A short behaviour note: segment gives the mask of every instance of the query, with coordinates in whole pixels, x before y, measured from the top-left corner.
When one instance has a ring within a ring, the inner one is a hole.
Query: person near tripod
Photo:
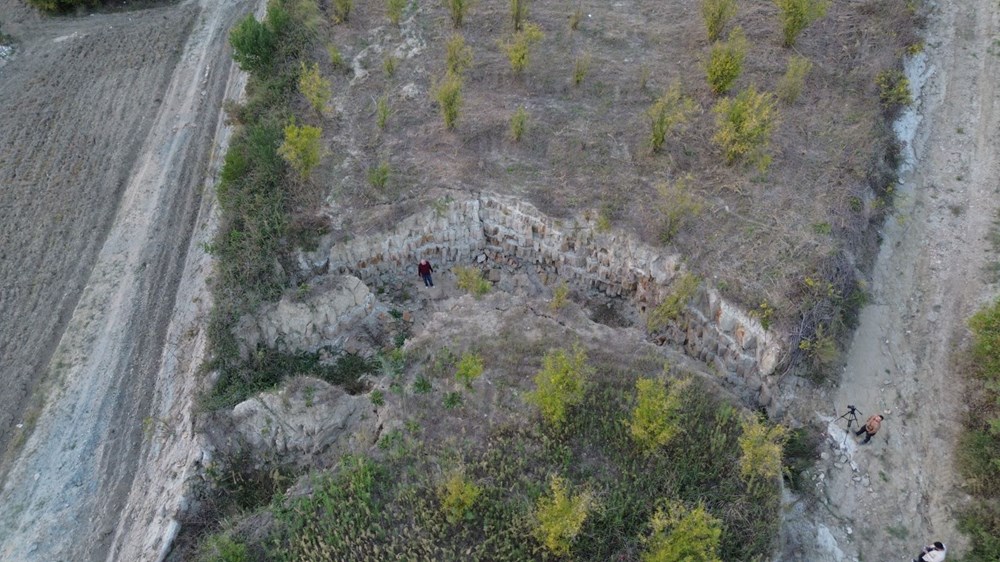
[[[867,421],[854,435],[859,436],[865,432],[866,436],[862,443],[863,444],[867,444],[878,431],[880,429],[881,423],[884,418],[881,414],[876,414],[869,417]]]

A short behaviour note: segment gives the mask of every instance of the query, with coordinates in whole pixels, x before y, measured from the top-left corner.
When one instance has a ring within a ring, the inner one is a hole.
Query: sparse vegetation
[[[444,0],[445,4],[449,11],[452,22],[455,29],[459,28],[463,25],[464,19],[474,0]]]
[[[516,31],[506,43],[502,44],[502,48],[507,56],[513,71],[517,74],[522,73],[528,65],[530,52],[531,48],[542,39],[544,35],[539,27],[532,23],[525,23],[519,31]]]
[[[774,0],[778,7],[782,26],[783,38],[783,46],[790,47],[794,45],[799,35],[811,24],[825,15],[829,5],[829,0]]]
[[[589,53],[588,53],[576,58],[574,62],[573,82],[577,87],[581,84],[588,73],[590,69],[591,57]]]
[[[562,309],[568,301],[569,287],[565,281],[562,281],[553,288],[553,295],[549,305],[552,311],[557,311]]]
[[[540,409],[543,418],[549,425],[558,428],[566,423],[569,410],[578,405],[583,399],[591,369],[588,365],[585,350],[577,344],[570,352],[561,349],[550,352],[544,357],[542,369],[534,376],[535,390],[528,394],[527,400]]]
[[[453,269],[457,279],[456,284],[459,288],[467,292],[477,298],[479,298],[488,293],[492,285],[483,276],[481,271],[477,268],[469,266],[460,266]]]
[[[706,29],[709,42],[717,41],[722,35],[722,31],[737,11],[736,0],[702,0],[701,4],[702,16]]]
[[[383,60],[383,69],[385,73],[388,78],[392,78],[395,74],[399,60],[393,55],[387,55]]]
[[[741,74],[747,49],[747,41],[741,28],[737,27],[729,35],[728,39],[724,42],[716,42],[712,47],[709,60],[706,69],[707,79],[710,87],[715,94],[722,94],[728,92],[732,87]]]
[[[343,56],[338,47],[335,44],[331,43],[327,45],[327,51],[330,64],[336,68],[346,68],[346,65]]]
[[[670,242],[684,226],[694,220],[700,213],[702,209],[702,202],[693,193],[692,178],[689,176],[677,179],[673,182],[660,184],[657,189],[659,194],[659,211],[662,217],[662,225],[659,232],[659,239],[661,243],[666,244]]]
[[[298,84],[300,93],[308,100],[310,104],[317,113],[323,114],[330,99],[332,94],[331,85],[330,81],[321,75],[318,64],[306,65],[304,62],[300,64],[300,71]]]
[[[654,153],[660,151],[668,135],[675,129],[684,125],[695,110],[695,103],[683,94],[679,83],[675,83],[653,104],[647,112],[650,124],[649,146]]]
[[[519,142],[521,139],[525,130],[528,116],[526,109],[523,107],[519,107],[510,118],[510,133],[511,139],[515,142]]]
[[[572,545],[581,530],[586,519],[594,504],[593,496],[587,490],[571,496],[563,478],[554,475],[550,482],[550,493],[539,498],[534,514],[535,520],[534,532],[536,536],[549,552],[557,556],[568,556]]]
[[[384,129],[386,125],[391,112],[388,95],[384,95],[379,97],[376,103],[376,124],[379,129]]]
[[[460,113],[463,100],[462,95],[463,81],[460,75],[452,73],[447,73],[444,78],[435,85],[433,92],[441,113],[446,129],[454,129]]]
[[[800,95],[804,84],[805,79],[812,67],[812,62],[805,57],[799,55],[795,55],[789,58],[787,68],[785,73],[779,82],[776,89],[778,98],[786,104],[794,103]]]
[[[717,132],[712,139],[722,147],[727,163],[732,164],[740,160],[756,165],[759,170],[765,171],[772,161],[769,152],[770,138],[777,121],[777,111],[775,101],[772,94],[758,92],[754,86],[750,86],[733,99],[721,99],[713,109],[717,116]]]
[[[345,23],[347,22],[353,8],[353,0],[332,0],[332,15],[334,23]]]
[[[689,273],[684,273],[679,279],[674,282],[671,293],[655,308],[649,311],[647,317],[647,329],[651,332],[663,329],[671,322],[677,319],[687,305],[694,296],[701,281],[697,277]]]
[[[386,0],[386,13],[389,20],[393,25],[398,26],[405,10],[408,4],[409,0]]]

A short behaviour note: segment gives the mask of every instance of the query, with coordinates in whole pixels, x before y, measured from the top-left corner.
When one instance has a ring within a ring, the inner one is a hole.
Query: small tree
[[[592,494],[585,491],[573,496],[569,495],[564,480],[558,476],[553,476],[550,483],[550,493],[539,498],[534,514],[535,521],[534,532],[537,539],[555,556],[568,556],[573,542],[579,533],[594,503]]]
[[[270,70],[275,48],[275,37],[273,32],[263,23],[256,20],[250,13],[238,23],[231,31],[229,37],[230,44],[233,48],[233,58],[242,70],[252,73],[263,73]]]
[[[736,0],[702,0],[702,15],[706,28],[709,41],[713,42],[720,38],[723,30],[728,22],[737,12]]]
[[[481,488],[467,479],[463,470],[459,469],[452,472],[440,487],[438,493],[441,503],[441,508],[446,518],[449,523],[456,523],[468,517],[476,501],[481,493]]]
[[[381,95],[376,103],[376,123],[379,129],[384,129],[388,119],[391,114],[391,110],[389,101],[388,94]]]
[[[579,86],[589,71],[591,63],[591,57],[589,53],[585,53],[583,56],[577,57],[574,63],[573,81],[575,86]]]
[[[559,428],[565,423],[569,410],[583,401],[587,381],[591,372],[584,349],[578,344],[573,347],[571,354],[562,349],[547,353],[543,360],[542,370],[534,376],[535,390],[527,394],[527,401],[535,405],[540,409],[543,419],[552,426]]]
[[[688,120],[695,109],[695,104],[691,99],[683,95],[679,83],[675,83],[646,111],[650,122],[650,131],[649,144],[653,153],[660,151],[668,135],[673,129],[683,126]]]
[[[484,369],[482,358],[477,353],[464,353],[457,366],[455,376],[457,381],[461,383],[467,388],[471,388],[471,383],[481,375]]]
[[[473,57],[471,48],[467,46],[463,36],[458,33],[454,33],[449,40],[446,46],[446,72],[459,75],[472,65]]]
[[[300,62],[300,71],[298,85],[300,93],[305,97],[316,112],[321,114],[325,111],[326,105],[331,97],[331,85],[330,81],[321,75],[318,63],[313,63],[310,67],[303,62]]]
[[[758,92],[755,87],[751,86],[739,93],[735,99],[723,99],[713,108],[717,116],[717,132],[712,139],[723,148],[727,163],[731,164],[741,159],[754,164],[763,172],[770,163],[771,158],[768,152],[770,137],[777,120],[776,104],[772,94]]]
[[[789,59],[786,71],[780,80],[776,89],[778,98],[787,104],[794,103],[801,93],[805,79],[812,67],[812,62],[806,57],[795,55]]]
[[[659,235],[661,243],[668,244],[685,225],[702,211],[702,201],[691,193],[691,177],[687,176],[673,182],[660,184],[657,188],[659,195],[658,209],[662,220],[662,224]]]
[[[742,433],[738,440],[741,451],[741,456],[739,462],[741,477],[750,485],[774,481],[781,475],[782,467],[782,449],[787,436],[785,428],[779,425],[769,427],[757,416],[751,415],[744,418],[742,425]]]
[[[473,0],[444,0],[446,6],[449,10],[453,25],[456,29],[461,27],[467,12],[471,5]]]
[[[510,0],[511,8],[511,15],[514,31],[521,31],[528,14],[528,0]]]
[[[402,17],[404,11],[408,3],[408,0],[386,0],[386,8],[387,16],[392,24],[398,26]]]
[[[303,179],[307,179],[311,172],[320,162],[323,156],[323,152],[320,140],[322,133],[321,128],[305,125],[298,127],[293,121],[284,128],[284,142],[278,149],[278,154],[283,157],[286,161],[299,175]]]
[[[665,509],[657,510],[651,521],[652,533],[647,542],[647,547],[641,558],[642,562],[721,562],[718,551],[722,530],[722,521],[709,514],[702,503],[691,509],[678,502],[670,502]]]
[[[510,134],[513,141],[518,142],[521,140],[526,126],[528,115],[526,109],[523,107],[519,107],[510,118]]]
[[[729,35],[727,41],[715,43],[712,47],[709,61],[706,68],[707,80],[714,93],[721,94],[729,91],[741,74],[747,49],[747,41],[741,28],[737,27]]]
[[[531,47],[542,39],[544,35],[540,28],[535,24],[525,22],[520,31],[515,32],[509,41],[503,44],[502,48],[507,56],[514,72],[519,74],[526,68],[529,62],[529,56]]]
[[[453,129],[456,123],[461,109],[463,100],[462,95],[463,81],[460,75],[452,73],[446,73],[445,77],[435,86],[433,92],[439,106],[446,129]]]
[[[668,390],[662,381],[641,377],[636,383],[637,398],[629,426],[631,436],[644,452],[648,454],[671,441],[681,430],[683,402],[683,395],[690,381],[686,379],[673,383]]]
[[[804,29],[826,14],[829,4],[829,0],[775,0],[779,10],[783,34],[783,46],[788,47],[793,46],[798,37]]]

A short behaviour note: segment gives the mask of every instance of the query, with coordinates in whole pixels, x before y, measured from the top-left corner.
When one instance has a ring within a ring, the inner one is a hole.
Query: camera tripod
[[[847,428],[850,429],[852,424],[856,422],[860,426],[860,422],[858,418],[858,414],[864,415],[853,405],[848,405],[848,411],[842,415],[837,419],[843,419],[847,420]]]

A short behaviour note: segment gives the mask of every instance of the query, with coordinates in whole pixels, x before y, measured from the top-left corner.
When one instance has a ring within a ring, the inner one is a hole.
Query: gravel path
[[[178,5],[141,12],[48,20],[26,15],[24,23],[4,29],[26,39],[18,55],[1,70],[0,97],[7,105],[0,117],[2,173],[2,285],[13,289],[3,295],[2,361],[13,391],[0,394],[5,417],[1,443],[9,444],[0,503],[0,559],[24,561],[106,560],[141,458],[149,451],[142,424],[151,415],[161,364],[174,356],[163,351],[196,219],[202,207],[203,181],[231,68],[226,48],[227,29],[249,8],[246,1],[189,0]],[[47,401],[43,409],[33,410],[26,399],[34,393]],[[16,423],[33,430],[20,448]]]

